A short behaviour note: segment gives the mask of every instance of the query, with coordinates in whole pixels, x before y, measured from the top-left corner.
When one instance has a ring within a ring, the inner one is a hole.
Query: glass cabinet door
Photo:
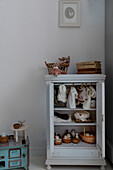
[[[105,87],[104,82],[101,82],[97,83],[97,144],[99,147],[101,151],[102,156],[104,159],[105,155]]]

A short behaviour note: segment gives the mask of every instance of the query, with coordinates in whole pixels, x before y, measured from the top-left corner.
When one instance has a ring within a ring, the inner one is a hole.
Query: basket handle
[[[94,130],[93,132],[91,125],[90,128],[91,132],[94,136],[95,134]]]
[[[48,66],[47,62],[45,61],[46,66]]]
[[[85,136],[85,131],[86,125],[84,125],[84,138]]]

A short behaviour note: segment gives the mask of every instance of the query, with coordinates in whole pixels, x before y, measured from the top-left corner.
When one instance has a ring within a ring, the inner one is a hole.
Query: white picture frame
[[[62,27],[80,27],[80,0],[60,0],[60,21],[59,26]]]

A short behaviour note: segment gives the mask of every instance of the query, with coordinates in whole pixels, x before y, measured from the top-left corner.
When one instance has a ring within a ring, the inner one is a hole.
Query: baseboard
[[[113,144],[107,140],[106,141],[106,156],[109,160],[110,158],[110,160],[113,164]]]
[[[30,156],[45,156],[45,151],[46,151],[44,147],[31,147],[30,150]]]

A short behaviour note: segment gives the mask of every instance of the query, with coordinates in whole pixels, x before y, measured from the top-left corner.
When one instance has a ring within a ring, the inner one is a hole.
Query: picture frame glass
[[[64,24],[69,23],[77,24],[77,18],[78,18],[77,14],[78,16],[77,11],[77,4],[63,4],[63,23],[66,23]]]

